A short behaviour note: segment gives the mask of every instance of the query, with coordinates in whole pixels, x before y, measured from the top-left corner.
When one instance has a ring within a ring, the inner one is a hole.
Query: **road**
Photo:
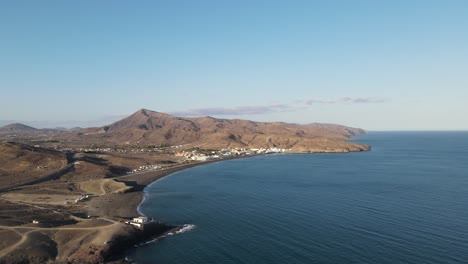
[[[101,220],[108,221],[110,224],[87,227],[74,227],[70,226],[70,227],[65,226],[59,227],[46,227],[24,226],[8,226],[0,225],[0,230],[3,229],[11,230],[15,232],[22,237],[20,240],[4,249],[0,250],[0,259],[6,256],[24,243],[28,238],[29,234],[40,231],[49,231],[72,230],[102,230],[108,228],[114,227],[116,225],[123,224],[119,222],[111,219],[103,218],[96,218]]]

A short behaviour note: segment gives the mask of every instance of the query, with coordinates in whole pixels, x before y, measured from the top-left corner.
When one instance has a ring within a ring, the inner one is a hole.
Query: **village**
[[[288,151],[287,149],[277,148],[267,148],[269,149],[261,148],[257,148],[247,149],[241,148],[239,149],[236,148],[232,149],[223,149],[218,151],[214,150],[210,151],[200,150],[202,149],[195,149],[190,151],[186,151],[178,152],[174,155],[181,157],[183,157],[187,160],[198,161],[204,161],[220,159],[229,158],[240,156],[247,156],[265,154],[279,153],[283,153]]]
[[[160,165],[145,165],[141,166],[136,169],[130,170],[132,171],[127,172],[127,174],[132,174],[142,172],[146,172],[155,170],[162,169],[162,166]]]
[[[180,152],[176,152],[175,156],[179,157],[183,157],[185,161],[197,161],[201,162],[208,161],[225,159],[243,156],[248,156],[266,154],[280,153],[284,153],[288,151],[287,149],[277,148],[258,148],[246,149],[240,148],[242,149],[233,149],[211,150],[211,151],[199,149],[185,150]],[[127,175],[138,173],[148,172],[158,170],[164,170],[164,166],[157,164],[153,164],[151,165],[144,165],[132,170],[127,172]]]
[[[52,148],[55,150],[66,152],[91,153],[103,154],[108,153],[114,153],[135,154],[144,153],[172,151],[176,149],[182,148],[188,145],[176,145],[172,146],[168,145],[163,145],[155,146],[157,145],[142,146],[139,144],[120,145],[112,147],[102,147],[94,145],[83,147],[78,147],[64,146],[58,145]]]

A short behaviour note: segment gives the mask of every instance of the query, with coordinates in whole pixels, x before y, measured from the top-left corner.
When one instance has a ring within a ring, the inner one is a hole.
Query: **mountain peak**
[[[153,111],[148,109],[142,108],[135,113],[139,113],[147,116],[151,114],[158,113],[160,112]]]

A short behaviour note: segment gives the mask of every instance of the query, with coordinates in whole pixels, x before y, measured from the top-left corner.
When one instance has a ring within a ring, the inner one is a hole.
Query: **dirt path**
[[[0,199],[1,199],[8,202],[16,204],[28,206],[33,207],[38,209],[43,210],[51,211],[55,213],[59,213],[58,211],[54,209],[48,208],[35,204],[33,204],[25,202],[17,201],[8,199],[1,196],[0,195]]]
[[[114,227],[116,225],[121,224],[120,222],[113,220],[105,218],[96,218],[98,219],[110,222],[110,224],[106,225],[99,225],[91,227],[71,227],[73,226],[68,227],[64,226],[60,227],[37,227],[31,226],[33,227],[23,226],[8,226],[0,225],[0,228],[5,229],[11,230],[15,232],[21,236],[21,239],[17,242],[4,249],[0,250],[0,258],[4,257],[14,250],[22,244],[28,239],[29,234],[40,231],[49,231],[72,230],[100,230]],[[17,230],[27,230],[29,229],[33,229],[25,232],[20,232]]]
[[[100,184],[101,194],[98,195],[105,195],[106,193],[104,180],[103,182],[102,180]]]
[[[26,241],[27,239],[27,234],[25,233],[21,233],[14,229],[8,228],[6,228],[15,232],[21,236],[21,238],[17,243],[13,244],[8,247],[1,250],[0,251],[0,258],[1,258],[7,255],[11,252],[16,249],[16,247],[20,245]],[[3,226],[0,228],[4,228]]]

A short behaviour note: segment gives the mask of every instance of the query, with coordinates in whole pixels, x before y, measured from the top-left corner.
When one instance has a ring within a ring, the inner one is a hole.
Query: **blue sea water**
[[[157,181],[148,187],[145,201],[141,204],[140,209],[146,215],[171,224],[193,224],[195,228],[134,249],[128,255],[138,263],[254,263],[392,263],[468,263],[468,132],[375,132],[359,136],[362,143],[371,144],[371,152],[340,154],[281,154],[218,162],[182,171]]]

